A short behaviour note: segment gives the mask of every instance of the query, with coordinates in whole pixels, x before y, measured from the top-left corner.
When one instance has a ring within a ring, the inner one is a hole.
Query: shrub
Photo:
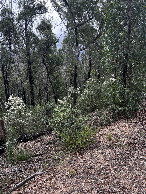
[[[101,109],[102,105],[103,105],[102,103],[101,94],[101,90],[98,80],[94,79],[92,79],[90,78],[87,82],[84,89],[79,96],[77,101],[77,105],[80,110],[84,113],[89,113],[97,109]]]
[[[115,77],[111,77],[106,79],[103,83],[104,84],[100,84],[98,80],[90,78],[86,83],[84,90],[79,95],[77,102],[77,106],[79,110],[80,109],[83,114],[89,113],[96,112],[99,118],[99,124],[104,125],[106,125],[113,121],[118,119],[121,117],[126,117],[128,118],[132,116],[136,111],[140,109],[141,106],[144,93],[142,90],[142,85],[140,88],[135,84],[131,83],[131,85],[127,85],[127,88],[124,88],[123,83],[120,78],[121,77],[113,78]]]
[[[85,123],[86,119],[85,117],[81,116],[81,113],[77,108],[73,107],[66,99],[62,101],[59,101],[59,103],[54,110],[53,117],[51,121],[51,125],[60,138],[63,144],[67,147],[71,149],[75,149],[84,147],[89,144],[92,140],[94,133]]]
[[[5,126],[9,137],[9,131],[11,134],[11,130],[9,129],[13,128],[18,136],[21,134],[25,134],[25,130],[24,129],[26,125],[26,121],[25,120],[26,116],[28,117],[31,115],[26,114],[26,107],[23,101],[18,97],[10,96],[8,100],[9,101],[5,103],[6,114],[5,112],[4,116]]]
[[[122,117],[126,117],[128,118],[132,116],[136,111],[140,109],[142,102],[143,97],[143,93],[142,91],[137,85],[133,86],[131,85],[126,88],[124,88],[123,84],[120,79],[121,78],[116,78],[118,79],[113,79],[104,83],[102,87],[102,95],[104,95],[104,102],[105,108],[107,111],[112,113],[112,115],[113,119],[117,119],[122,116]]]
[[[6,147],[7,160],[13,164],[19,161],[23,161],[27,160],[31,157],[31,153],[28,152],[28,151],[21,149],[23,148],[17,148],[16,150],[17,139],[18,137],[14,128],[12,127],[10,127],[8,131],[8,133]]]
[[[54,109],[56,105],[55,103],[49,102],[45,105],[44,105],[46,113],[48,119],[52,118],[52,116]]]
[[[50,130],[48,126],[48,116],[46,114],[46,106],[40,106],[38,105],[36,106],[29,109],[28,108],[28,113],[32,116],[25,118],[27,119],[26,124],[27,122],[27,133],[29,137],[30,135],[30,137],[38,135],[42,133],[46,133]]]
[[[48,127],[47,125],[48,119],[46,115],[46,111],[45,106],[39,106],[28,108],[26,106],[22,100],[18,97],[10,96],[9,100],[5,104],[6,112],[4,115],[5,126],[8,132],[8,137],[11,132],[10,128],[11,129],[12,127],[17,135],[17,139],[31,139],[32,137],[45,131],[47,131]]]

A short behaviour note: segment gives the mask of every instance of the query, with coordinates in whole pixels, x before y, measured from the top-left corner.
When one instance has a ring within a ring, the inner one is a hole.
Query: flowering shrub
[[[51,121],[51,125],[52,127],[61,139],[61,140],[65,146],[71,148],[71,149],[75,149],[79,148],[84,147],[90,143],[94,134],[92,130],[85,124],[86,118],[81,116],[81,112],[70,104],[70,102],[69,104],[65,98],[63,101],[59,101],[59,103],[54,110],[53,117]]]
[[[7,100],[9,101],[5,103],[6,112],[4,115],[5,126],[7,130],[8,134],[11,134],[11,130],[10,132],[11,127],[14,129],[17,135],[17,140],[18,138],[22,139],[26,139],[24,138],[30,139],[37,134],[41,133],[42,131],[47,130],[47,119],[45,107],[41,106],[37,106],[33,108],[28,109],[22,100],[18,97],[10,96],[11,97]]]
[[[12,126],[15,130],[17,134],[18,135],[24,132],[25,120],[24,118],[26,117],[26,107],[23,101],[18,97],[14,97],[13,95],[9,97],[8,102],[5,103],[6,114],[5,112],[4,116],[5,126],[7,130],[8,135],[10,133],[12,132],[10,130]]]
[[[33,108],[28,109],[24,103],[23,100],[18,97],[14,97],[13,95],[9,97],[8,102],[5,103],[6,112],[4,115],[5,126],[7,131],[7,140],[6,144],[7,152],[7,156],[8,160],[14,163],[15,162],[21,160],[25,160],[30,159],[31,155],[28,151],[20,149],[18,150],[15,149],[15,146],[18,140],[19,139],[23,140],[27,139],[31,139],[34,136],[43,132],[47,130],[47,119],[45,106],[37,106]]]
[[[84,113],[89,113],[97,109],[97,108],[100,109],[102,105],[101,98],[101,91],[100,86],[97,80],[96,79],[92,79],[90,78],[87,82],[84,89],[78,98],[77,103],[77,107]]]
[[[65,100],[63,101],[71,105],[72,107],[74,105],[74,101],[73,98],[74,100],[74,95],[79,96],[80,94],[80,88],[74,89],[73,87],[69,87],[68,92],[66,98],[65,96],[63,100]]]

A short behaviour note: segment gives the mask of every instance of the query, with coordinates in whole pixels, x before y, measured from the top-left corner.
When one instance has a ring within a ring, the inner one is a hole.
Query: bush
[[[133,84],[134,82],[130,85],[127,86],[127,88],[124,88],[123,83],[120,78],[114,78],[112,77],[105,80],[102,85],[100,84],[99,84],[98,80],[90,78],[87,82],[84,89],[79,96],[77,102],[77,106],[81,111],[84,114],[95,112],[96,112],[99,118],[99,124],[104,125],[106,125],[115,120],[119,119],[120,117],[124,117],[128,118],[132,116],[135,112],[141,108],[143,96],[144,96],[144,93],[141,86],[140,85],[140,89],[137,84]]]
[[[27,151],[20,148],[17,148],[16,150],[16,146],[18,137],[14,128],[12,127],[10,127],[8,131],[8,133],[6,147],[7,160],[13,164],[19,161],[24,161],[29,159],[30,157],[31,159],[31,153],[30,153]]]
[[[34,136],[40,134],[48,129],[48,124],[47,126],[48,119],[46,115],[46,111],[45,106],[38,106],[30,108],[27,108],[23,101],[18,97],[10,96],[9,100],[5,104],[6,112],[4,115],[5,126],[7,130],[9,137],[9,133],[11,133],[11,130],[9,129],[13,128],[16,134],[18,140],[19,139],[30,139]]]
[[[7,153],[6,151],[7,155],[7,160],[13,164],[17,163],[19,161],[26,161],[32,157],[32,154],[26,150],[22,149],[18,148],[20,149],[16,149],[15,146],[16,145],[10,144],[8,145],[7,146]]]
[[[77,107],[84,113],[89,113],[96,110],[97,109],[101,109],[103,104],[102,102],[101,95],[101,88],[99,83],[98,80],[94,79],[92,79],[90,78],[87,82],[84,89],[79,96],[77,102]]]
[[[28,108],[28,113],[32,116],[25,118],[27,119],[26,123],[27,121],[27,129],[26,134],[27,132],[26,136],[28,133],[28,136],[35,136],[40,134],[49,132],[50,130],[48,124],[49,120],[48,122],[48,116],[46,114],[46,106],[38,106],[40,105],[33,107],[29,109]]]
[[[84,147],[93,141],[92,140],[92,139],[94,135],[94,132],[85,124],[86,118],[82,116],[81,117],[81,113],[77,108],[73,107],[66,99],[62,101],[59,101],[59,103],[54,110],[53,117],[51,121],[51,125],[52,127],[61,139],[62,143],[67,147],[71,149],[75,149]]]
[[[48,119],[51,119],[52,117],[53,112],[56,105],[55,103],[49,102],[45,105],[44,105],[46,113]]]
[[[139,110],[142,104],[143,94],[142,90],[136,85],[133,87],[131,84],[129,87],[125,88],[124,89],[123,84],[120,80],[120,78],[115,79],[111,78],[109,81],[105,82],[104,83],[102,87],[102,95],[104,96],[104,100],[105,110],[112,113],[112,115],[113,119],[117,119],[120,117],[124,117],[129,118],[138,110]]]
[[[11,129],[14,129],[17,135],[17,138],[20,135],[25,133],[24,127],[25,129],[26,123],[25,118],[31,116],[26,114],[26,107],[23,101],[18,97],[10,96],[8,100],[9,101],[5,103],[6,114],[5,112],[4,117],[5,125],[7,132],[8,136],[12,136],[8,133],[11,133]]]

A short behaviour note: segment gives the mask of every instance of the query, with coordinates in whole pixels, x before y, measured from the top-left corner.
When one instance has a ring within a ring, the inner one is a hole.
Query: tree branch
[[[6,193],[9,194],[16,190],[22,186],[27,182],[36,176],[39,175],[43,174],[43,173],[41,170],[40,172],[36,172],[36,173],[30,176],[23,181],[19,183],[13,188],[9,191]]]

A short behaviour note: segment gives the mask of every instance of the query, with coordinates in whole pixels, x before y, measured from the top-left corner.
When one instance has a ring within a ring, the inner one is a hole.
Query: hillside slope
[[[24,186],[18,189],[15,193],[48,193],[52,194],[57,193],[128,193],[145,193],[146,183],[144,178],[145,172],[145,117],[146,119],[145,110],[143,113],[137,118],[130,120],[121,120],[101,129],[96,135],[95,143],[83,150],[74,154],[64,150],[59,144],[57,139],[54,141],[54,134],[47,136],[43,136],[33,141],[19,144],[19,147],[23,147],[33,151],[34,155],[31,159],[26,162],[21,162],[12,166],[12,165],[6,163],[5,156],[1,156],[0,171],[0,179],[2,180],[0,188],[4,193],[12,188],[27,177],[41,169],[43,170],[43,174],[36,177],[27,182]]]

